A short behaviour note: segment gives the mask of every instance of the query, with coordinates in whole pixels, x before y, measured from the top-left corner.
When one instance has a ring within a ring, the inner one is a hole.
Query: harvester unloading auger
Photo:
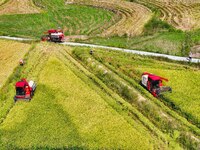
[[[168,79],[155,75],[151,74],[147,72],[144,72],[142,75],[142,79],[141,83],[154,97],[158,97],[161,94],[165,92],[172,92],[172,88],[168,86],[163,86],[162,81],[165,80],[163,81],[168,81]]]
[[[63,30],[59,29],[58,30],[54,29],[50,29],[52,30],[48,30],[48,31],[44,33],[47,35],[43,35],[41,38],[42,41],[57,42],[64,42],[65,37],[64,36]]]

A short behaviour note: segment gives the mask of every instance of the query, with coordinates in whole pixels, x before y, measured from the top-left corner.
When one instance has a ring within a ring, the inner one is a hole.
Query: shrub
[[[157,17],[156,16],[155,14],[150,21],[145,25],[144,34],[147,35],[154,34],[155,32],[166,31],[175,31],[174,27],[173,27],[166,22],[161,20]]]

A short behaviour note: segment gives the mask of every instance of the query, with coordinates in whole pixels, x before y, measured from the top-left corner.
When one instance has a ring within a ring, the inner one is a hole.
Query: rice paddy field
[[[175,134],[174,131],[182,131],[186,129],[186,133],[188,130],[180,124],[182,121],[186,123],[185,125],[190,128],[189,130],[193,132],[199,132],[199,103],[199,86],[198,84],[200,80],[199,75],[199,65],[195,66],[191,66],[186,64],[182,64],[168,61],[161,58],[154,59],[150,57],[140,56],[119,52],[109,51],[94,49],[94,54],[92,57],[89,53],[89,49],[76,48],[72,51],[72,55],[78,60],[92,72],[107,85],[111,89],[116,92],[144,114],[150,120],[164,132],[171,133]],[[172,87],[172,93],[166,93],[159,97],[161,98],[156,99],[139,84],[141,80],[141,74],[144,72],[148,72],[165,77],[165,78],[169,79],[169,83],[164,83],[164,84]],[[179,133],[180,136],[179,139],[181,143],[181,136],[185,133]],[[189,124],[185,122],[185,118],[190,122]],[[135,89],[140,93],[134,92],[134,88]],[[197,137],[199,137],[199,133],[197,133]],[[194,142],[192,145],[195,146]],[[130,87],[134,87],[133,89]]]
[[[102,36],[111,36],[115,35],[122,36],[126,35],[127,36],[131,36],[140,35],[143,31],[144,26],[150,19],[152,15],[151,11],[147,8],[139,4],[127,2],[125,1],[118,1],[114,0],[108,1],[102,0],[98,1],[94,0],[87,1],[77,0],[71,0],[73,1],[68,0],[67,3],[72,3],[84,5],[92,6],[106,9],[114,12],[118,15],[119,15],[121,19],[116,23],[112,26],[102,33]]]
[[[25,0],[21,1],[11,1],[1,1],[0,10],[4,12],[0,16],[0,29],[1,27],[0,35],[31,37],[37,39],[39,39],[48,29],[61,27],[64,30],[67,40],[112,46],[161,53],[182,56],[188,56],[190,50],[192,50],[192,47],[200,44],[200,41],[198,21],[199,9],[198,11],[199,1],[161,1],[157,0],[145,1],[146,0],[138,1],[129,1],[117,0],[107,1],[103,0],[99,1],[93,0],[86,1],[78,0],[54,0],[50,1],[44,0],[35,0],[29,1]],[[193,50],[194,56],[199,56],[196,51]],[[13,9],[17,12],[9,13]]]
[[[72,59],[66,52],[72,48],[45,43],[43,44],[33,44],[31,49],[25,57],[26,63],[24,67],[17,67],[8,81],[6,85],[1,88],[0,93],[0,121],[0,145],[2,149],[60,149],[64,148],[75,149],[155,149],[178,148],[179,146],[172,141],[169,137],[161,133],[162,140],[145,127],[138,119],[134,119],[123,111],[112,96],[105,93],[90,79],[79,70],[77,66],[73,65],[73,61],[66,58],[67,54]],[[37,81],[37,90],[33,99],[29,102],[20,101],[15,104],[13,100],[14,88],[13,83],[23,77]],[[170,146],[165,143],[166,141],[170,141]]]
[[[163,95],[163,101],[167,100],[166,101],[178,110],[179,110],[189,118],[195,122],[198,127],[200,123],[199,113],[200,109],[199,108],[199,98],[200,100],[199,94],[200,72],[199,67],[194,67],[185,65],[170,63],[172,62],[165,62],[142,56],[136,56],[129,54],[122,53],[109,51],[102,51],[98,50],[100,51],[95,51],[95,58],[96,58],[107,65],[113,66],[115,70],[125,74],[139,83],[141,79],[141,74],[144,72],[149,72],[161,76],[165,77],[169,79],[169,83],[165,83],[173,88],[173,92],[169,94]]]
[[[0,146],[1,150],[20,149],[121,149],[133,150],[156,149],[169,150],[188,149],[195,150],[200,149],[200,95],[200,68],[199,63],[177,62],[162,58],[142,56],[120,52],[92,48],[94,54],[90,54],[91,48],[83,47],[71,47],[53,43],[39,42],[39,39],[47,30],[60,27],[65,31],[66,39],[80,42],[134,49],[180,56],[187,56],[194,46],[198,50],[200,44],[199,23],[199,2],[186,0],[175,1],[169,0],[147,0],[112,0],[108,1],[104,0],[50,0],[0,0],[0,35],[35,38],[34,42],[19,42],[8,40],[0,40]],[[157,98],[153,97],[145,88],[140,85],[141,76],[142,72],[148,72],[170,79],[165,85],[172,87],[172,93],[166,93]],[[13,98],[15,94],[15,83],[22,78],[36,81],[37,87],[34,97],[30,102],[22,101],[14,102]],[[19,66],[19,61],[22,57],[25,62],[25,66]]]
[[[162,1],[164,0],[152,0],[148,1],[144,0],[137,1],[140,3],[142,3],[148,7],[155,8],[160,11],[160,18],[165,21],[166,21],[173,26],[178,29],[184,30],[185,31],[195,29],[199,29],[199,22],[200,12],[199,10],[200,6],[200,2],[196,0],[191,0],[193,1],[187,0],[181,0],[177,1],[169,0]]]
[[[115,22],[118,18],[112,12],[105,10],[101,9],[97,9],[90,7],[85,6],[65,5],[64,2],[60,4],[61,3],[55,3],[58,1],[47,1],[45,7],[46,8],[43,12],[39,13],[23,14],[9,14],[11,15],[6,14],[0,16],[0,22],[1,34],[20,36],[24,36],[40,38],[39,37],[50,28],[55,28],[62,27],[65,32],[65,34],[70,35],[81,35],[97,34],[104,30]],[[2,7],[5,5],[1,6]]]
[[[19,60],[24,57],[24,55],[28,52],[30,48],[30,44],[21,43],[13,41],[0,40],[0,62],[1,66],[0,73],[0,87],[2,87],[6,81],[8,77],[12,74],[15,68],[18,64]]]
[[[18,62],[16,62],[14,70],[9,77],[5,78],[6,84],[0,88],[0,146],[4,149],[53,149],[57,148],[82,149],[116,149],[120,148],[131,149],[179,149],[180,147],[191,148],[197,148],[199,145],[198,108],[190,112],[188,108],[183,102],[187,93],[180,90],[179,81],[173,78],[175,74],[170,74],[176,67],[181,71],[187,71],[188,75],[183,76],[188,83],[191,79],[186,77],[193,75],[195,80],[198,81],[198,75],[199,71],[197,67],[167,62],[160,60],[160,65],[156,67],[156,60],[128,54],[99,50],[95,50],[95,55],[89,56],[89,48],[74,48],[48,43],[34,43],[30,44],[24,44],[30,48],[23,56],[26,61],[25,67],[17,66]],[[143,71],[149,71],[157,73],[160,75],[158,70],[166,70],[168,77],[170,80],[169,84],[173,89],[173,93],[164,95],[164,97],[158,100],[154,98],[144,89],[139,85],[140,75]],[[33,99],[29,102],[20,101],[15,104],[13,98],[15,94],[14,84],[21,78],[25,78],[36,81],[38,86]],[[191,108],[198,104],[198,88],[194,88],[192,83],[187,85],[194,90],[186,100],[190,102]],[[103,73],[108,72],[109,77]],[[15,42],[20,45],[25,43]],[[133,77],[133,81],[128,79]],[[196,97],[197,101],[192,100]],[[90,60],[86,57],[91,57]],[[185,119],[186,117],[190,122]]]
[[[40,9],[34,6],[33,2],[29,0],[14,1],[10,0],[12,1],[8,0],[10,1],[6,0],[1,0],[0,3],[1,9],[0,7],[0,12],[1,16],[3,14],[22,14],[35,13],[39,13],[40,11]]]

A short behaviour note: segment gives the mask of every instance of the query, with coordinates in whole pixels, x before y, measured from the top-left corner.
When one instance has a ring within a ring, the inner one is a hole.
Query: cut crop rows
[[[103,8],[112,11],[121,17],[121,19],[116,23],[102,33],[103,36],[108,36],[115,35],[124,36],[122,35],[132,36],[141,34],[143,31],[144,24],[148,22],[148,21],[151,17],[151,11],[145,7],[139,4],[132,3],[123,1],[119,0],[121,1],[114,0],[108,1],[103,0],[99,1],[93,0],[88,1],[76,0],[69,0],[65,3],[70,4],[72,3],[86,5]]]
[[[184,0],[180,1],[172,1],[168,0],[164,1],[160,0],[149,0],[151,1],[142,0],[137,2],[142,3],[147,6],[149,5],[152,7],[159,9],[161,13],[161,19],[168,22],[170,24],[174,26],[175,28],[183,30],[190,30],[200,28],[200,2],[196,1],[188,1]]]

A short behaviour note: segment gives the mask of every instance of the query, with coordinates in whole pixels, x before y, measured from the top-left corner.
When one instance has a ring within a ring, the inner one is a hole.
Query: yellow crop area
[[[0,7],[0,15],[5,14],[24,14],[35,13],[39,13],[40,11],[40,9],[35,6],[34,5],[32,1],[33,0],[11,0],[7,2]],[[1,0],[0,3],[0,5],[5,2]]]
[[[2,5],[5,1],[6,0],[0,0],[0,5]]]
[[[173,92],[170,94],[166,94],[165,97],[166,98],[171,101],[175,106],[176,104],[177,109],[179,109],[187,115],[187,117],[191,119],[199,125],[200,121],[200,100],[200,94],[199,96],[200,90],[200,70],[194,69],[181,69],[177,70],[177,67],[174,71],[174,69],[165,69],[155,68],[153,69],[148,67],[144,68],[142,67],[137,69],[144,71],[152,72],[159,75],[166,77],[169,79],[169,83],[166,83],[173,88]]]
[[[14,90],[13,83],[9,83],[10,89],[5,95],[4,99],[0,97],[0,114],[2,121],[0,124],[0,147],[11,149],[42,149],[46,148],[51,149],[65,149],[63,148],[76,149],[153,149],[161,144],[164,149],[166,145],[153,136],[149,130],[138,121],[134,120],[126,114],[120,113],[120,110],[116,110],[117,104],[109,104],[108,102],[116,101],[113,98],[107,95],[99,89],[95,91],[98,87],[90,80],[63,55],[64,50],[69,50],[69,48],[52,44],[44,44],[37,44],[34,49],[30,50],[27,57],[27,62],[22,69],[22,75],[30,79],[34,78],[37,83],[37,89],[33,98],[29,103],[21,102],[20,101],[13,105],[12,92],[14,95]],[[8,108],[10,112],[2,114],[2,113]]]
[[[24,56],[28,51],[31,45],[22,43],[11,41],[0,40],[0,67],[1,65],[0,72],[0,87],[1,87],[9,76],[13,71],[13,69],[17,66],[20,59],[24,57]]]
[[[128,2],[120,0],[112,0],[108,1],[104,0],[96,1],[98,0],[91,0],[87,1],[81,0],[74,0],[71,2],[84,5],[95,6],[95,7],[104,8],[112,11],[119,15],[121,19],[109,28],[102,33],[103,36],[119,35],[120,36],[126,35],[129,36],[133,36],[141,34],[143,31],[144,25],[148,22],[152,15],[151,11],[146,7],[142,5],[131,2]]]

